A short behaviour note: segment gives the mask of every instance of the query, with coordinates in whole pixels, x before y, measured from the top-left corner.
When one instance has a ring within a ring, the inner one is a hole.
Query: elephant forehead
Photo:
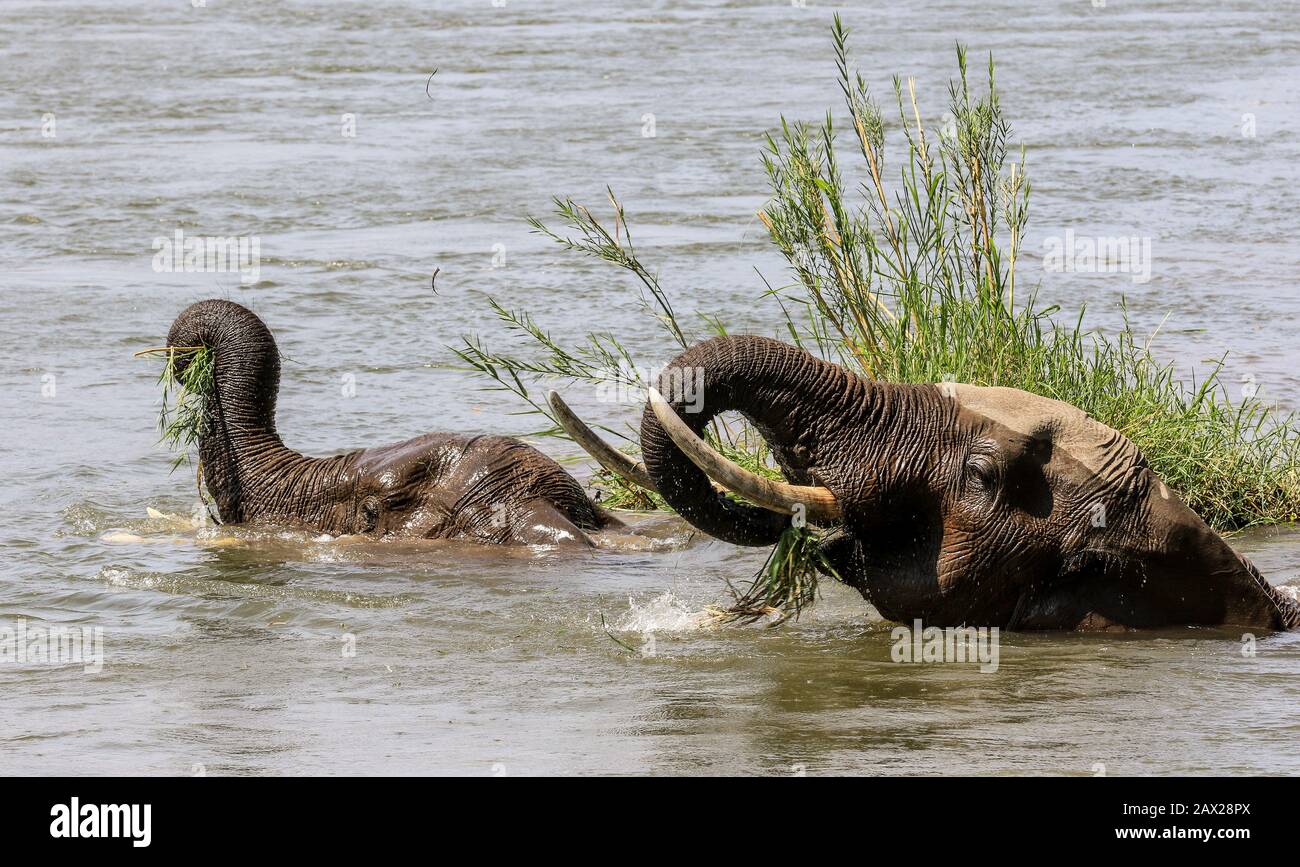
[[[962,408],[985,417],[1017,434],[1038,439],[1049,438],[1055,452],[1060,451],[1092,473],[1105,474],[1127,468],[1140,461],[1140,452],[1129,440],[1116,430],[1099,422],[1082,410],[1070,404],[1018,389],[1005,387],[988,387],[954,383],[939,383],[941,393],[957,402]]]

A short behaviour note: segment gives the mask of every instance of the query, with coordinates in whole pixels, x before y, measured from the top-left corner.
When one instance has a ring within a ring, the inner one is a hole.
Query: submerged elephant
[[[644,465],[613,451],[566,411],[559,416],[573,434],[606,467],[654,489],[693,526],[718,539],[741,545],[771,546],[799,512],[811,523],[837,527],[822,549],[841,578],[861,592],[887,619],[941,626],[977,625],[1024,630],[1143,628],[1182,624],[1228,625],[1265,630],[1300,629],[1300,605],[1277,591],[1162,482],[1130,440],[1071,405],[1015,389],[951,384],[898,385],[872,381],[779,341],[756,337],[723,337],[699,344],[682,353],[664,372],[660,383],[681,382],[684,370],[703,377],[703,406],[690,413],[680,395],[652,393],[640,426]],[[770,482],[726,461],[699,438],[710,418],[737,410],[762,433],[790,484]],[[757,505],[736,502],[718,489],[729,489]]]
[[[276,429],[276,403],[280,377],[280,355],[272,334],[258,316],[237,303],[209,299],[192,305],[180,314],[169,331],[168,347],[211,347],[215,359],[214,394],[206,402],[198,449],[204,481],[225,523],[254,522],[301,526],[333,534],[467,539],[500,544],[591,544],[589,532],[622,525],[588,498],[580,485],[553,460],[526,444],[507,437],[431,433],[394,444],[323,458],[309,458],[285,446]],[[177,354],[178,373],[188,361],[185,355]]]

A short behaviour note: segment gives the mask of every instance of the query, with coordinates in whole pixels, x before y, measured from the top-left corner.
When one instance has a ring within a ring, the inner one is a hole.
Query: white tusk
[[[571,438],[607,470],[649,491],[656,491],[644,465],[606,443],[567,406],[555,390],[548,393],[548,402],[561,426]]]
[[[769,480],[738,466],[720,455],[691,430],[655,388],[649,390],[650,403],[659,422],[679,449],[714,482],[756,504],[773,511],[796,515],[801,509],[810,522],[825,522],[838,519],[841,515],[839,504],[830,490],[819,486],[802,486]]]

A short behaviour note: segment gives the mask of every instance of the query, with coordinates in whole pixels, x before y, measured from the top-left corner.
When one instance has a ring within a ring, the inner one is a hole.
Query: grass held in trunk
[[[203,431],[205,403],[213,395],[215,368],[215,351],[208,347],[167,347],[141,351],[137,356],[148,355],[162,358],[164,365],[157,382],[162,388],[162,400],[158,422],[160,441],[178,453],[172,464],[173,469],[190,460],[189,452],[196,445]],[[183,369],[178,373],[178,361],[181,357],[188,360]]]
[[[840,581],[839,575],[821,551],[822,534],[807,527],[793,525],[786,529],[747,588],[740,592],[730,587],[734,603],[728,607],[712,606],[707,611],[715,623],[723,624],[737,622],[750,623],[767,617],[769,626],[779,625],[792,617],[797,619],[802,610],[814,603],[817,597],[818,580],[821,574]]]
[[[761,292],[776,308],[784,339],[870,378],[897,383],[957,382],[1018,388],[1075,405],[1134,441],[1154,469],[1218,532],[1298,520],[1300,508],[1300,432],[1293,416],[1281,414],[1254,392],[1235,401],[1220,378],[1221,360],[1188,385],[1151,353],[1151,339],[1133,332],[1126,313],[1112,336],[1084,327],[1084,310],[1067,317],[1017,284],[1016,272],[1028,218],[1030,188],[1023,149],[1013,150],[1011,128],[1002,111],[993,61],[973,75],[964,47],[956,50],[957,74],[948,87],[946,105],[925,122],[912,79],[893,78],[893,110],[886,115],[848,59],[848,31],[836,16],[831,42],[843,111],[813,124],[782,120],[760,153],[772,195],[757,215],[789,266],[789,279]],[[542,350],[531,359],[490,351],[480,338],[467,338],[460,357],[547,416],[529,392],[527,382],[548,377],[596,383],[636,367],[615,335],[594,332],[574,349],[559,345],[525,311],[508,311],[492,302],[507,331]],[[700,339],[675,313],[669,297],[632,245],[623,208],[612,196],[613,229],[571,200],[556,199],[560,230],[534,220],[534,228],[567,248],[621,267],[635,276],[644,306],[678,348]],[[795,533],[791,528],[749,590],[738,595],[736,610],[797,612],[815,598],[819,554],[810,531]],[[715,430],[710,442],[746,468],[766,466],[748,433]],[[637,496],[623,480],[604,475],[610,501]],[[727,332],[720,316],[700,316],[706,336]],[[844,148],[857,162],[853,183],[845,181]],[[892,163],[887,142],[902,155]]]

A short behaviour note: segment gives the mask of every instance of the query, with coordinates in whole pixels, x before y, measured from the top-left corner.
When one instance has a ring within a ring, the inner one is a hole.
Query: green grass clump
[[[931,137],[923,126],[911,82],[894,81],[897,122],[908,152],[892,188],[886,184],[885,117],[847,61],[847,32],[837,19],[833,34],[837,67],[855,147],[865,166],[860,202],[847,201],[831,116],[817,128],[783,123],[779,136],[769,136],[763,159],[774,197],[759,215],[796,276],[793,284],[772,291],[786,310],[787,330],[794,341],[875,379],[906,383],[950,381],[1019,388],[1076,405],[1135,441],[1157,471],[1216,529],[1227,530],[1296,520],[1300,505],[1300,435],[1293,416],[1281,416],[1255,394],[1234,402],[1220,378],[1222,359],[1197,382],[1183,384],[1169,364],[1157,361],[1126,320],[1113,338],[1083,328],[1083,310],[1070,322],[1054,318],[1059,308],[1041,306],[1032,292],[1017,299],[1015,268],[1027,219],[1030,188],[1023,161],[1008,163],[1009,126],[1002,115],[991,58],[982,95],[973,94],[964,50],[957,48],[959,78],[949,86],[948,125]]]
[[[817,598],[818,580],[821,575],[842,580],[822,551],[822,533],[805,526],[791,526],[784,531],[763,565],[758,571],[747,588],[740,592],[728,584],[734,603],[728,607],[712,606],[706,610],[715,623],[751,623],[766,618],[768,627],[779,625],[792,617],[797,618],[803,609],[813,604]]]
[[[1234,401],[1220,377],[1223,359],[1188,384],[1150,353],[1150,340],[1133,332],[1127,318],[1112,336],[1083,327],[1084,311],[1068,319],[1016,285],[1016,268],[1026,227],[1030,192],[1023,149],[1012,155],[1010,127],[1002,111],[991,57],[981,86],[972,82],[964,48],[957,46],[958,76],[949,84],[944,122],[926,128],[911,79],[893,81],[895,117],[888,119],[848,60],[848,32],[837,16],[831,33],[850,151],[858,159],[856,183],[845,182],[839,132],[831,112],[819,124],[781,122],[761,153],[772,196],[758,215],[790,267],[791,279],[762,293],[780,308],[785,339],[876,380],[903,383],[950,381],[1019,388],[1076,405],[1133,440],[1159,474],[1218,531],[1295,521],[1300,510],[1300,432],[1294,416],[1281,414],[1254,393]],[[506,331],[543,351],[531,359],[491,351],[477,338],[466,338],[459,357],[544,415],[550,412],[528,390],[528,381],[557,378],[596,384],[638,369],[615,335],[594,332],[573,349],[557,343],[525,311],[511,311],[491,302]],[[636,254],[622,207],[611,193],[613,230],[570,199],[556,199],[557,215],[567,234],[532,220],[534,229],[573,251],[625,268],[637,278],[642,304],[679,348],[700,338],[676,316],[667,293]],[[772,608],[796,612],[816,596],[816,531],[788,532],[750,590],[739,596],[733,614]],[[712,442],[739,463],[772,472],[754,437],[713,427]],[[605,474],[606,504],[646,498]],[[727,333],[720,317],[701,315],[704,336]],[[887,137],[904,151],[896,169],[885,160]],[[553,420],[545,434],[563,434]]]
[[[671,511],[670,507],[657,492],[645,490],[602,468],[592,476],[592,484],[596,488],[600,505],[610,509],[628,511]]]
[[[172,470],[190,461],[190,452],[197,444],[203,432],[206,402],[214,393],[215,353],[210,347],[169,347],[147,350],[136,355],[152,355],[162,358],[164,365],[157,382],[162,388],[162,399],[158,423],[160,441],[177,454],[172,463]],[[178,361],[182,358],[189,360],[178,374]]]

